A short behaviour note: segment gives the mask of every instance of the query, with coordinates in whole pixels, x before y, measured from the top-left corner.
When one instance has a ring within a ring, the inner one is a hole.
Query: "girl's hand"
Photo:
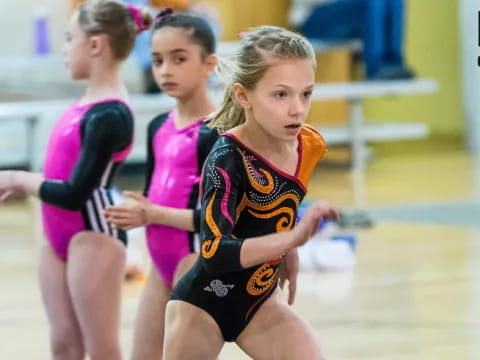
[[[292,243],[293,247],[297,247],[302,245],[308,241],[315,233],[321,220],[332,219],[338,222],[339,218],[339,215],[337,210],[330,206],[330,204],[326,202],[318,202],[308,208],[304,215],[302,219],[295,227],[292,231],[293,235]]]
[[[298,250],[299,249],[295,248],[288,251],[280,272],[279,279],[279,287],[283,290],[286,281],[288,281],[288,304],[293,305],[296,293],[296,288],[297,280],[299,269],[299,259]]]
[[[147,198],[140,194],[127,191],[123,193],[127,197],[136,201],[136,203],[132,204],[109,206],[105,207],[105,213],[107,220],[118,228],[125,230],[129,230],[138,227],[146,226],[150,224],[150,219],[149,215],[152,205]]]
[[[16,188],[15,189],[14,178],[14,172],[12,171],[0,171],[0,203],[2,203],[6,201],[10,198],[17,195],[21,195],[23,192]]]

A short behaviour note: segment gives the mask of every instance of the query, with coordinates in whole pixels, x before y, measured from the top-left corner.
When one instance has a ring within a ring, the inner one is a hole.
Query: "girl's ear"
[[[236,100],[243,109],[247,110],[251,109],[251,105],[249,101],[247,92],[245,88],[241,84],[237,83],[236,82],[233,86],[233,94]]]
[[[218,60],[217,56],[215,54],[211,54],[207,56],[206,56],[204,60],[205,68],[205,72],[206,76],[207,76],[211,75],[214,71],[217,64]]]
[[[90,36],[88,42],[89,40],[89,48],[90,54],[92,57],[96,57],[100,55],[108,46],[108,40],[107,36],[102,34],[103,35],[98,35]]]

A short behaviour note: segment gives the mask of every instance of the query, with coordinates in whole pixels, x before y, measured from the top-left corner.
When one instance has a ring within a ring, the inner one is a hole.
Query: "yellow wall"
[[[260,25],[274,25],[283,27],[287,26],[287,20],[286,16],[290,2],[290,0],[203,0],[213,5],[219,10],[222,20],[223,40],[230,41],[238,41],[240,32],[246,31],[248,28]]]
[[[458,0],[409,0],[407,7],[406,46],[407,62],[414,68],[418,77],[435,78],[439,83],[440,89],[436,94],[405,97],[394,99],[371,100],[367,102],[366,115],[368,119],[385,119],[411,121],[423,121],[429,124],[433,135],[450,135],[454,138],[463,137],[465,129],[465,122],[462,112],[461,103],[462,99],[461,90],[461,76],[460,51],[458,23]]]

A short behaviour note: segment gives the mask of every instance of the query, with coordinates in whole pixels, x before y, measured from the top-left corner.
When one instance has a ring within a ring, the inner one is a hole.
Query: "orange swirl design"
[[[253,273],[248,282],[246,286],[246,289],[249,294],[253,296],[258,296],[268,291],[275,282],[277,278],[279,270],[271,268],[271,261],[263,264]]]
[[[258,205],[249,200],[244,193],[242,200],[236,210],[236,222],[245,208],[248,208],[248,212],[252,215],[258,218],[265,219],[271,218],[280,214],[284,214],[287,216],[282,216],[277,223],[276,228],[277,232],[291,229],[295,221],[294,210],[290,207],[284,206],[273,211],[269,212],[268,211],[272,210],[290,198],[295,204],[297,209],[299,205],[299,200],[297,196],[293,194],[286,194],[270,204],[264,205]],[[268,212],[266,213],[261,213],[259,212]]]
[[[214,236],[214,240],[207,240],[203,241],[202,246],[201,253],[203,258],[209,259],[214,256],[214,255],[218,249],[222,235],[213,217],[212,212],[213,205],[216,195],[216,190],[207,206],[206,213],[206,217],[205,219],[210,229]]]
[[[246,208],[251,208],[258,211],[268,211],[278,206],[285,201],[289,199],[294,201],[296,208],[298,208],[300,202],[297,196],[293,194],[288,194],[284,195],[273,202],[269,204],[265,205],[261,205],[254,203],[248,199],[246,195],[244,194],[240,203],[237,207],[236,212],[236,221],[237,221],[242,211]]]
[[[259,169],[263,174],[266,177],[267,183],[266,185],[261,185],[263,184],[258,183],[252,174],[251,168],[252,166],[247,160],[244,154],[241,152],[242,161],[243,161],[249,181],[253,188],[261,193],[266,194],[268,194],[273,190],[274,186],[274,181],[272,175],[267,171],[263,169]]]
[[[292,208],[286,207],[282,207],[270,213],[263,214],[255,212],[249,209],[248,212],[254,216],[261,219],[267,219],[271,218],[280,214],[287,214],[289,217],[284,216],[280,218],[276,225],[276,231],[279,232],[290,230],[292,228],[294,221],[294,212]]]

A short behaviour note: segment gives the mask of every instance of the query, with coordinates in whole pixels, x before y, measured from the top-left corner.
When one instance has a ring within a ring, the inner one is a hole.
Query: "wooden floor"
[[[334,272],[302,272],[295,309],[315,328],[327,359],[349,360],[368,359],[409,360],[480,359],[480,210],[480,169],[480,161],[458,152],[417,155],[391,155],[375,158],[364,175],[352,175],[346,170],[319,167],[311,184],[309,197],[313,199],[327,199],[342,208],[366,208],[379,219],[373,228],[358,231],[357,266],[354,271]],[[48,330],[39,295],[35,272],[37,243],[39,231],[35,203],[22,202],[0,207],[0,359],[48,359]],[[122,344],[127,354],[130,347],[133,320],[141,284],[126,284],[124,294],[122,329]],[[221,359],[235,360],[249,359],[233,345],[226,345]],[[451,210],[451,215],[441,217]]]

